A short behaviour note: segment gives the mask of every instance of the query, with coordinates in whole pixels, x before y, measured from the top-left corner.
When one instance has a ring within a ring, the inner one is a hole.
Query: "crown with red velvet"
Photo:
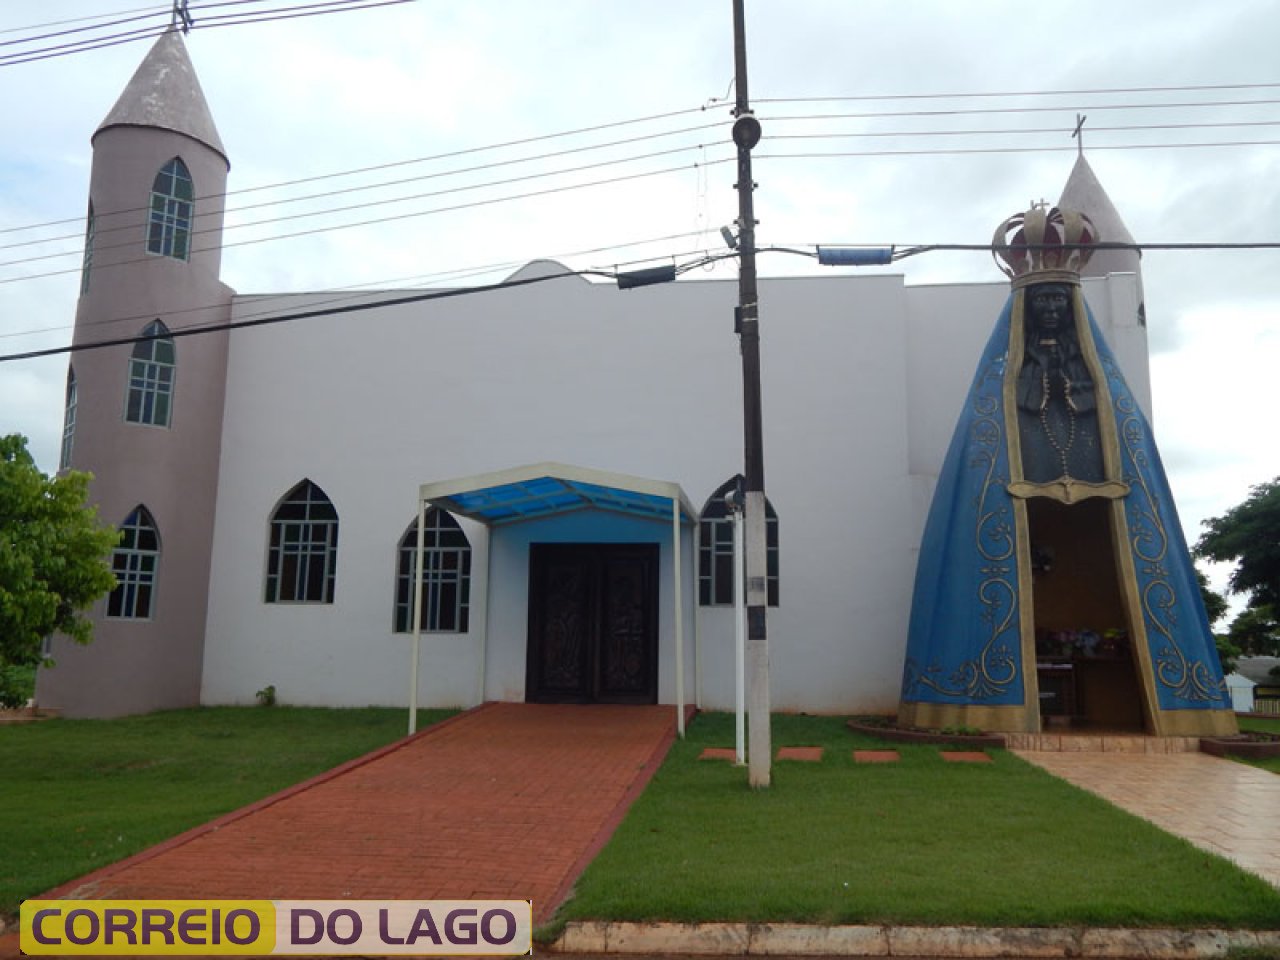
[[[1079,283],[1079,275],[1093,253],[1092,245],[1098,242],[1097,230],[1084,214],[1055,207],[1047,209],[1034,205],[1030,210],[1012,216],[999,225],[993,239],[993,255],[999,268],[1010,278],[1015,289],[1034,283],[1056,282]]]

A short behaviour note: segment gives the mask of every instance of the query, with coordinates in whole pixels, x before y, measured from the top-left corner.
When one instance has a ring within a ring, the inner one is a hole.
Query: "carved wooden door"
[[[586,702],[657,703],[657,598],[658,546],[654,544],[531,544],[530,553],[529,630],[526,699],[532,702]]]

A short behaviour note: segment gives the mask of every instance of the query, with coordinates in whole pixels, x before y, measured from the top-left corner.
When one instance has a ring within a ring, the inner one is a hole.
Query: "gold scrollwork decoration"
[[[1126,461],[1125,479],[1136,495],[1125,501],[1129,522],[1129,542],[1139,580],[1142,611],[1149,636],[1160,638],[1152,647],[1156,680],[1178,699],[1201,702],[1221,699],[1223,694],[1208,665],[1202,661],[1189,659],[1178,643],[1171,628],[1176,627],[1181,602],[1172,584],[1167,562],[1170,540],[1157,498],[1147,482],[1151,465],[1147,452],[1146,428],[1131,393],[1116,386],[1123,382],[1113,360],[1107,358],[1104,362],[1112,386]]]
[[[985,472],[977,502],[977,519],[973,533],[975,550],[983,562],[978,571],[984,576],[977,589],[982,621],[987,625],[987,639],[979,653],[950,670],[936,663],[922,669],[912,657],[904,670],[904,693],[908,695],[919,684],[946,697],[985,700],[1004,694],[1020,673],[1018,662],[1003,636],[1016,621],[1018,593],[1011,579],[1016,540],[1008,502],[991,501],[992,492],[1002,492],[1008,480],[998,474],[1001,450],[1006,452],[1004,427],[998,416],[1001,404],[999,395],[984,395],[976,390],[971,409],[975,417],[970,427],[970,440],[976,449],[967,466]],[[988,385],[1003,383],[1004,356],[994,359],[981,379]]]

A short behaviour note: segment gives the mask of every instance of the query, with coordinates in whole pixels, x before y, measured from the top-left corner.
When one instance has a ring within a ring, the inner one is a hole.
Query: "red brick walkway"
[[[549,919],[591,857],[599,850],[666,754],[676,730],[673,707],[502,704],[485,705],[293,791],[288,791],[53,891],[55,897],[122,898],[405,899],[486,898],[533,899],[536,923]]]

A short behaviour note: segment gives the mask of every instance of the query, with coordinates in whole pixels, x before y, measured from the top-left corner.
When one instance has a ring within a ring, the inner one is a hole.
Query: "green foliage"
[[[257,691],[255,695],[260,705],[264,707],[273,707],[277,705],[277,692],[274,684],[268,684],[267,686]]]
[[[1221,516],[1204,521],[1205,532],[1198,541],[1195,550],[1198,556],[1218,562],[1233,562],[1237,564],[1229,582],[1231,592],[1248,594],[1251,606],[1269,605],[1280,608],[1280,476],[1273,480],[1253,487],[1248,498]]]
[[[1212,588],[1206,575],[1202,570],[1196,568],[1195,573],[1204,603],[1209,623],[1212,627],[1227,613],[1229,604],[1223,595]]]
[[[406,710],[377,708],[329,710],[283,706],[273,710],[250,708],[199,708],[108,720],[53,719],[29,724],[0,726],[0,755],[5,773],[0,775],[0,916],[13,919],[21,900],[26,899],[405,736]],[[418,719],[419,730],[457,711],[421,710]]]
[[[32,667],[40,662],[43,639],[57,631],[82,644],[91,641],[91,623],[80,613],[116,585],[108,559],[120,536],[114,528],[99,526],[95,510],[85,505],[89,475],[75,471],[51,478],[40,472],[26,448],[26,438],[16,434],[0,437],[0,667]],[[7,684],[8,670],[0,670],[0,705],[17,705],[22,692]]]
[[[1243,651],[1234,643],[1229,635],[1214,634],[1214,639],[1217,651],[1224,675],[1235,672],[1238,665],[1238,659]]]
[[[1263,656],[1280,656],[1280,625],[1270,604],[1246,608],[1233,619],[1228,631],[1229,640],[1245,654]]]

